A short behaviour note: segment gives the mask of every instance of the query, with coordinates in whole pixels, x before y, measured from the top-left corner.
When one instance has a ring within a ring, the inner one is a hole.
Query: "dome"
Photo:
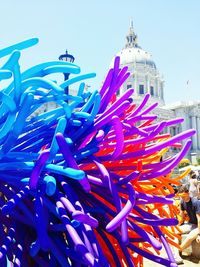
[[[120,56],[120,60],[122,65],[136,64],[140,64],[148,66],[151,68],[156,69],[156,66],[152,58],[151,54],[142,49],[138,44],[137,40],[137,36],[134,31],[133,27],[133,23],[131,20],[131,24],[129,30],[129,31],[126,37],[126,43],[125,48],[124,48],[116,55],[119,56]]]
[[[110,66],[113,67],[114,59],[116,56],[120,56],[120,68],[127,66],[130,73],[129,77],[122,86],[118,92],[119,97],[130,88],[134,88],[135,91],[134,96],[135,101],[140,102],[144,95],[144,94],[148,93],[151,95],[151,99],[152,103],[154,102],[158,102],[160,106],[164,105],[164,81],[162,76],[160,75],[155,63],[150,53],[144,50],[138,45],[137,36],[134,31],[133,27],[133,23],[131,20],[129,31],[126,37],[126,43],[124,48],[119,52],[115,56],[112,60]]]
[[[139,47],[135,46],[137,47],[126,47],[123,49],[118,53],[117,52],[117,56],[120,56],[120,63],[123,65],[136,63],[146,65],[151,67],[155,69],[156,69],[156,66],[150,54]]]

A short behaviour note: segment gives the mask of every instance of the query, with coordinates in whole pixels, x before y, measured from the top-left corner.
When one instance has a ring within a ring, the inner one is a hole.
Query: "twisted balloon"
[[[80,75],[80,68],[72,63],[56,61],[39,64],[21,73],[19,61],[22,50],[35,44],[39,41],[34,38],[0,50],[0,57],[8,56],[0,70],[1,87],[0,96],[0,191],[1,210],[0,241],[0,266],[142,266],[143,257],[167,266],[176,266],[169,244],[175,245],[174,238],[177,221],[173,204],[174,191],[172,185],[177,185],[182,177],[172,177],[173,170],[188,152],[191,144],[190,137],[196,133],[191,129],[174,136],[163,133],[165,128],[182,122],[181,117],[156,123],[156,117],[152,112],[158,104],[148,105],[149,94],[146,95],[140,105],[136,106],[132,100],[134,89],[127,90],[122,97],[117,98],[117,92],[128,77],[127,67],[120,69],[118,56],[115,60],[114,67],[109,71],[101,90],[90,93],[84,91],[85,85],[82,80],[92,78],[95,74]],[[69,73],[75,76],[60,84],[50,76],[56,73]],[[64,91],[65,86],[73,86],[76,90],[76,95],[66,95]],[[179,149],[176,155],[166,157],[166,152],[173,146]],[[48,111],[43,107],[53,101],[56,108]],[[167,257],[163,258],[158,253],[163,247],[166,251]],[[37,109],[44,111],[38,114]]]

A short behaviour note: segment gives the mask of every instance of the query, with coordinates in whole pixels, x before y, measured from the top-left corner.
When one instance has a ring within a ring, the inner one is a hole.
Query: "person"
[[[192,241],[196,239],[196,242],[200,244],[200,200],[197,199],[199,198],[194,197],[190,197],[189,193],[189,189],[188,185],[183,185],[179,188],[178,192],[178,196],[179,196],[181,200],[180,205],[180,216],[179,227],[182,235],[183,234],[188,234],[186,238],[180,245],[180,252],[187,248],[191,245]],[[181,264],[183,263],[183,259],[178,254],[174,256],[177,264]],[[186,211],[189,218],[189,222],[185,223],[184,220],[185,215],[184,212]]]
[[[200,170],[198,170],[197,183],[197,187],[198,199],[200,199]]]
[[[198,182],[197,178],[196,173],[192,173],[190,174],[189,185],[189,193],[190,197],[197,197],[198,195],[198,190],[197,185],[198,187]]]

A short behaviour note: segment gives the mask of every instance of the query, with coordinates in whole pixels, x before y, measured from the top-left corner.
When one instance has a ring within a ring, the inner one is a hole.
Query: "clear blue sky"
[[[132,17],[135,31],[138,36],[139,45],[144,49],[152,54],[154,60],[160,72],[164,75],[165,83],[165,99],[168,104],[179,100],[200,100],[200,0],[136,0],[70,0],[6,0],[1,2],[0,31],[0,48],[4,47],[31,37],[38,37],[40,41],[39,45],[23,52],[22,64],[25,68],[44,61],[55,59],[67,49],[74,55],[76,59],[75,63],[81,67],[82,73],[93,72],[97,72],[97,77],[91,83],[92,87],[98,89],[105,75],[112,58],[125,44],[125,37],[128,31],[130,18]]]

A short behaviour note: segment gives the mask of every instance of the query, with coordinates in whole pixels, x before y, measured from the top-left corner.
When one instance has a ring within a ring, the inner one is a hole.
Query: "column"
[[[138,92],[137,79],[137,73],[135,73],[134,76],[134,87],[135,93],[138,97]]]
[[[150,93],[149,80],[149,75],[146,75],[146,80],[145,78],[146,82],[146,85],[145,88],[146,86],[145,91],[146,93]]]
[[[197,117],[197,131],[196,136],[197,134],[198,149],[200,150],[200,117]]]
[[[177,133],[177,126],[174,126],[174,137]]]
[[[197,150],[197,134],[196,134],[192,136],[192,146],[193,150]],[[197,130],[196,120],[196,116],[192,116],[191,118],[192,122],[191,120],[192,124],[192,128],[196,130]]]
[[[159,94],[160,99],[163,100],[164,100],[164,95],[163,88],[163,84],[161,81],[160,85]]]
[[[184,131],[188,129],[187,124],[187,119],[189,122],[190,118],[190,117],[186,115],[186,114],[183,110],[182,113],[181,112],[179,116],[183,118],[184,120],[181,125],[182,131]]]
[[[158,98],[159,84],[158,78],[156,78],[155,85],[155,97]]]

